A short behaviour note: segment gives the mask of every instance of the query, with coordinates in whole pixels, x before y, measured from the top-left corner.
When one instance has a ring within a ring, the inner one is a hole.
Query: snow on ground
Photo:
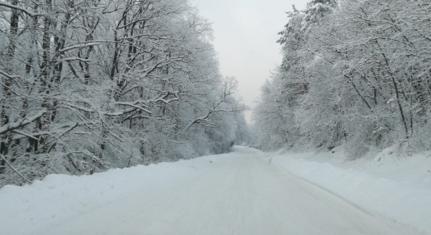
[[[395,149],[388,149],[378,154],[371,154],[365,158],[353,161],[346,160],[342,150],[339,149],[333,153],[279,153],[271,157],[274,164],[292,173],[332,192],[374,213],[379,214],[403,223],[412,225],[431,234],[431,154],[424,154],[408,157],[398,156]]]
[[[323,166],[321,179],[339,180],[339,176],[348,177],[340,180],[340,186],[346,179],[356,183],[355,177],[367,178],[358,173],[327,164],[298,159],[266,154],[252,149],[237,147],[235,152],[229,154],[199,158],[193,160],[116,170],[90,176],[75,177],[71,176],[53,175],[32,185],[22,187],[8,186],[0,190],[0,225],[2,234],[41,234],[45,235],[82,234],[96,235],[100,234],[179,235],[228,235],[259,235],[263,234],[280,235],[290,234],[301,235],[322,235],[391,234],[410,235],[419,234],[413,227],[401,224],[374,213],[374,207],[360,207],[341,197],[290,173],[290,171],[302,176],[310,176],[309,180],[318,182],[319,171],[317,166]],[[388,184],[392,188],[390,180],[384,180],[374,187]],[[421,225],[413,221],[401,221],[406,224]],[[328,187],[328,182],[321,180],[324,187]],[[339,194],[343,195],[345,189],[341,187]],[[402,209],[404,205],[395,205]],[[427,216],[430,212],[423,211]],[[401,188],[396,193],[403,192]]]

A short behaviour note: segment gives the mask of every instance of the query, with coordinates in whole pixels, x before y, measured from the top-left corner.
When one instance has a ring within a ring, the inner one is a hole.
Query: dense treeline
[[[210,39],[210,28],[184,0],[9,0],[0,2],[0,96],[1,100],[0,121],[0,185],[11,183],[19,184],[53,173],[85,174],[112,168],[192,157],[209,153],[227,152],[233,142],[245,137],[245,125],[240,106],[233,97],[235,83],[221,78]]]
[[[289,21],[281,33],[279,43],[283,46],[284,60],[271,81],[266,84],[263,90],[263,99],[256,111],[256,126],[260,134],[260,144],[265,148],[294,147],[331,148],[343,145],[347,146],[352,157],[358,157],[371,150],[396,145],[407,151],[430,149],[431,143],[431,2],[427,0],[312,0],[303,11],[294,10],[289,13]]]

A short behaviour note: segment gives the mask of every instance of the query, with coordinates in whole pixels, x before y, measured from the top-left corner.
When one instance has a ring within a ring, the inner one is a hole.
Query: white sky
[[[239,86],[239,93],[242,98],[244,103],[253,109],[260,97],[260,90],[265,81],[270,78],[272,72],[281,61],[280,46],[275,42],[278,38],[277,32],[280,32],[287,21],[286,11],[291,10],[293,3],[299,10],[305,7],[307,0],[191,0],[192,5],[198,8],[200,15],[209,20],[212,24],[215,38],[214,43],[218,56],[222,73],[226,76],[233,76],[238,80]],[[250,119],[249,113],[247,118]]]

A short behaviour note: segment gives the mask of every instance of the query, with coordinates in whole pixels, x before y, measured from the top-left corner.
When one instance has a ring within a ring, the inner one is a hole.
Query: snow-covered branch
[[[6,163],[6,165],[22,179],[23,179],[25,183],[31,183],[31,181],[15,168],[12,164],[6,157],[1,154],[0,155],[0,159]]]
[[[100,45],[104,43],[108,43],[108,41],[93,41],[95,42],[90,42],[79,44],[67,46],[58,51],[64,53],[72,50],[81,49],[83,48],[96,46]],[[111,41],[110,43],[112,43]]]
[[[146,107],[142,107],[139,103],[140,102],[129,103],[131,102],[116,102],[117,105],[123,106],[127,106],[132,107],[138,110],[145,112],[149,114],[153,114],[152,113],[151,111],[147,109],[147,105]],[[131,110],[127,111],[130,112],[130,111]],[[144,104],[143,106],[145,106]]]
[[[0,7],[4,7],[12,9],[17,10],[24,13],[25,14],[26,14],[31,17],[42,16],[46,15],[44,14],[40,14],[34,13],[30,11],[27,10],[27,9],[20,7],[16,5],[9,4],[4,2],[0,2]]]
[[[0,70],[0,75],[1,75],[7,78],[12,79],[20,78],[20,76],[8,74],[7,72]]]
[[[0,134],[4,134],[8,132],[12,131],[16,129],[24,127],[29,124],[35,121],[40,118],[45,114],[47,113],[47,110],[42,110],[35,114],[20,120],[12,123],[10,123],[0,127]]]

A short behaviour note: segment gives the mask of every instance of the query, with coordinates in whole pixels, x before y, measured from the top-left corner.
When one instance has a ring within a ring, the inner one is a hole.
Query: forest
[[[259,145],[264,149],[277,149],[282,148],[331,150],[342,145],[348,150],[349,158],[356,159],[370,151],[379,150],[394,146],[402,153],[412,153],[430,150],[431,107],[431,2],[427,0],[311,0],[305,10],[294,9],[288,13],[289,19],[280,35],[279,43],[283,49],[283,62],[263,88],[263,96],[255,112],[256,130]]]
[[[216,55],[211,42],[211,28],[185,0],[9,0],[0,3],[0,184],[23,184],[50,174],[90,174],[112,168],[119,168],[189,158],[212,153],[222,153],[228,151],[234,142],[241,142],[246,136],[245,120],[241,112],[244,108],[235,97],[236,84],[234,79],[223,77],[219,71]]]
[[[95,235],[197,235],[425,235],[431,233],[431,0],[83,0],[0,0],[0,234],[11,235]]]

